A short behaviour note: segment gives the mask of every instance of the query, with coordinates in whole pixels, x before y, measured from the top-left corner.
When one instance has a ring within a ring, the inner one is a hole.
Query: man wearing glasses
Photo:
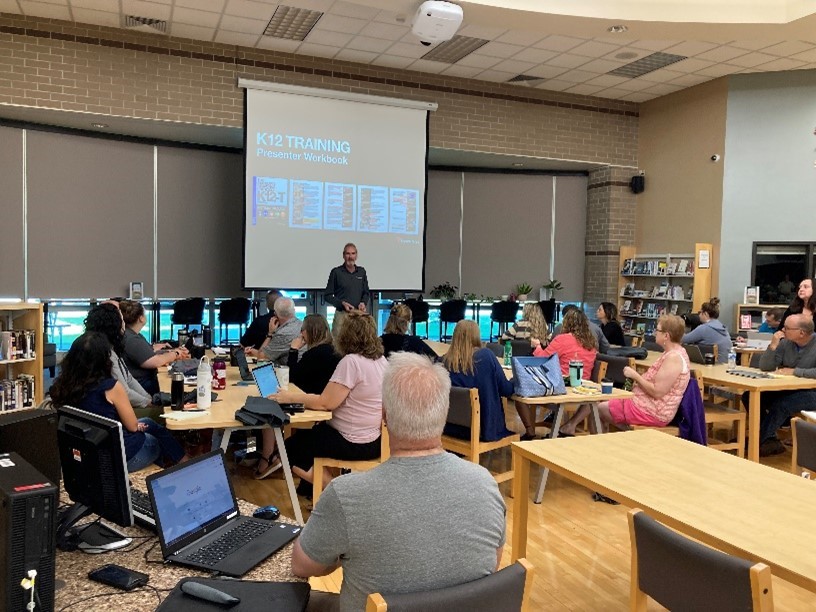
[[[760,358],[760,369],[805,378],[816,378],[816,337],[812,318],[801,314],[787,316],[783,328],[775,333],[767,349]],[[789,418],[803,410],[816,408],[816,390],[795,390],[763,393],[761,397],[760,444],[760,456],[776,455],[784,452],[785,448],[776,436],[777,429]]]

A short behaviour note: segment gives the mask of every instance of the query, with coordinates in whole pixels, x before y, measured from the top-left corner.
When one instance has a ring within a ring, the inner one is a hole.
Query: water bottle
[[[217,358],[213,360],[213,378],[212,385],[214,390],[222,390],[226,389],[226,362],[225,358]]]
[[[205,356],[201,358],[197,371],[197,408],[208,410],[211,406],[212,370],[209,358]]]
[[[512,348],[511,341],[505,341],[503,356],[503,364],[510,367],[512,358]]]
[[[171,381],[171,408],[174,410],[182,410],[184,404],[183,400],[184,392],[184,373],[176,371],[172,374]]]
[[[736,360],[737,358],[735,349],[733,346],[729,348],[728,357],[728,368],[736,368]]]

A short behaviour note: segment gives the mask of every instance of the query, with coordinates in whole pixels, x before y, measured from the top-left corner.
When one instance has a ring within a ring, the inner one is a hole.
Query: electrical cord
[[[158,539],[152,546],[145,551],[143,557],[144,561],[149,564],[164,564],[164,560],[159,561],[153,560],[148,559],[148,556],[159,543]]]
[[[164,592],[168,592],[173,589],[159,589],[151,585],[144,585],[144,586],[136,588],[130,591],[123,591],[119,590],[106,592],[82,598],[69,603],[58,610],[62,612],[71,608],[81,603],[104,597],[108,597],[120,595],[130,595],[146,591],[151,591],[157,596],[158,604],[162,604],[163,599],[160,593]]]

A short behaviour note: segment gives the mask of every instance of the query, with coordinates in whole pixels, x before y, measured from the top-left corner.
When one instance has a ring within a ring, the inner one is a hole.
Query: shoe
[[[255,470],[254,477],[257,480],[261,480],[266,478],[272,474],[275,471],[281,467],[281,461],[278,452],[274,451],[268,458],[261,458],[259,465]],[[262,461],[265,461],[267,466],[266,469],[261,470],[260,465]]]
[[[770,438],[760,443],[759,453],[760,457],[765,457],[778,455],[784,453],[786,450],[785,446],[776,438]]]
[[[559,430],[557,434],[558,439],[559,438],[571,438],[575,437],[575,435],[570,433],[563,432]]]
[[[520,441],[530,441],[536,439],[536,436],[533,434],[528,434],[526,433],[520,436]]]

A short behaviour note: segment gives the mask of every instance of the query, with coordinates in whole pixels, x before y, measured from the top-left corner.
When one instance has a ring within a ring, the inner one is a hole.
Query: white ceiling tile
[[[524,46],[530,46],[544,38],[544,34],[531,31],[511,30],[494,39],[499,42]]]
[[[346,46],[346,48],[371,52],[382,53],[392,45],[391,41],[383,39],[373,38],[362,36],[355,36]]]
[[[207,12],[198,10],[194,10],[181,7],[178,7],[173,10],[172,23],[177,23],[214,28],[218,26],[221,15],[217,13]]]
[[[306,37],[306,42],[342,48],[352,40],[353,36],[349,34],[345,34],[337,32],[324,31],[313,29]]]
[[[521,51],[512,57],[512,59],[537,63],[541,63],[546,61],[557,55],[557,52],[543,49],[527,48]]]
[[[224,14],[238,16],[246,18],[259,19],[265,19],[268,23],[275,11],[275,5],[271,5],[267,3],[257,2],[249,0],[228,0],[224,10]]]
[[[806,65],[806,62],[799,61],[794,59],[786,58],[780,58],[759,66],[760,69],[770,71],[777,71],[792,70],[800,68]]]
[[[214,42],[226,44],[250,47],[255,47],[261,35],[257,34],[244,33],[222,30],[218,30],[214,38]]]
[[[586,81],[587,84],[600,86],[605,87],[612,87],[629,80],[628,78],[606,74],[602,75]]]
[[[692,74],[715,78],[735,73],[742,69],[741,67],[723,63],[719,64],[716,64],[707,68],[701,69]],[[677,80],[672,80],[671,83],[678,84]]]
[[[503,28],[497,28],[473,24],[467,23],[466,20],[457,33],[461,35],[491,40],[494,40],[507,31]]]
[[[497,58],[481,55],[477,53],[472,53],[459,60],[456,64],[460,65],[485,69],[493,67],[502,60]]]
[[[713,78],[695,73],[693,74],[685,74],[670,81],[671,84],[675,84],[687,87],[691,87],[710,80]]]
[[[263,33],[267,25],[267,21],[253,19],[249,19],[228,15],[224,15],[221,19],[219,29],[224,30],[249,34],[253,34],[259,36]]]
[[[551,79],[553,80],[548,80],[543,83],[536,86],[537,89],[542,89],[554,91],[563,91],[571,87],[575,86],[575,83],[566,81]]]
[[[419,59],[410,65],[408,69],[424,72],[436,74],[443,72],[446,68],[450,67],[450,64],[442,62],[438,62],[429,60]]]
[[[507,82],[512,78],[516,76],[516,74],[509,72],[504,72],[491,70],[487,70],[480,73],[477,78],[480,80],[483,80],[493,82]]]
[[[171,15],[171,6],[159,4],[152,2],[146,2],[139,0],[122,0],[122,9],[125,14],[129,15],[167,20],[169,20]]]
[[[682,87],[665,83],[657,84],[645,91],[661,96],[662,95],[666,95],[683,89]]]
[[[403,57],[418,58],[428,52],[428,49],[418,44],[410,44],[402,42],[397,42],[387,49],[387,55],[394,55]]]
[[[82,8],[98,11],[102,11],[119,13],[119,0],[70,0],[71,9]],[[9,5],[13,4],[16,5],[15,0],[5,0]],[[0,3],[0,7],[2,7],[3,3]]]
[[[464,66],[456,64],[448,67],[442,74],[465,78],[472,78],[482,71],[480,68]]]
[[[529,62],[520,61],[513,59],[505,60],[492,67],[493,70],[512,72],[518,74],[524,72],[529,69],[533,68],[536,64]]]
[[[620,67],[628,62],[612,61],[605,59],[594,59],[582,65],[581,68],[583,70],[601,73],[603,74]]]
[[[74,8],[72,11],[75,22],[84,23],[117,28],[121,27],[121,19],[118,13],[114,13],[92,10],[81,8]]]
[[[585,84],[579,84],[572,87],[566,90],[567,93],[571,93],[581,95],[586,95],[591,96],[596,94],[604,89],[603,87],[593,86]]]
[[[695,72],[704,68],[712,66],[714,62],[691,57],[677,62],[670,65],[672,71],[677,71],[685,73]]]
[[[70,13],[67,6],[61,6],[39,2],[27,1],[22,4],[23,14],[35,17],[66,20],[70,20]]]
[[[226,0],[175,0],[175,7],[182,7],[198,9],[213,12],[222,12],[225,6]]]
[[[750,68],[778,59],[774,56],[758,52],[754,52],[732,59],[729,63],[746,68]]]
[[[645,74],[637,78],[639,79],[656,83],[660,83],[672,81],[677,78],[685,74],[674,70],[670,70],[666,68],[662,68]],[[672,67],[677,65],[673,64]]]
[[[400,69],[405,68],[415,61],[413,58],[403,57],[392,55],[381,55],[373,62],[377,65]]]
[[[342,49],[334,58],[352,62],[368,64],[378,57],[377,53],[347,49]]]
[[[565,68],[574,68],[583,65],[589,61],[589,57],[567,54],[565,53],[548,60],[547,64]]]
[[[657,40],[635,40],[627,43],[627,46],[647,50],[654,52],[661,51],[677,43],[675,41]]]
[[[589,41],[571,49],[570,54],[586,56],[596,58],[604,56],[614,52],[620,48],[620,45],[614,45],[593,41]]]
[[[67,0],[38,0],[38,3],[43,4],[57,5],[65,7],[69,6]],[[22,4],[26,4],[30,2],[30,0],[23,0]]]
[[[408,15],[388,10],[381,10],[373,20],[373,21],[391,24],[404,25],[410,26],[410,19]],[[330,3],[333,0],[329,0]]]
[[[371,7],[339,0],[331,6],[330,13],[342,16],[370,20],[374,19],[380,12],[380,8]]]
[[[613,88],[628,91],[640,91],[654,87],[656,83],[647,81],[643,81],[639,79],[629,79],[615,85]]]
[[[325,30],[353,34],[357,34],[368,23],[365,20],[335,15],[329,13],[322,16],[316,24],[315,29],[320,30]]]
[[[501,58],[509,58],[516,54],[524,48],[520,46],[491,41],[479,48],[479,53],[482,55]]]
[[[662,50],[666,53],[668,53],[690,57],[703,53],[719,46],[718,44],[702,41],[685,41]]]
[[[19,12],[20,10],[16,0],[0,0],[0,12],[4,12],[12,14],[20,14]],[[118,10],[118,1],[117,3],[117,12]]]
[[[169,33],[172,36],[197,40],[210,41],[213,39],[215,32],[215,28],[208,28],[200,26],[178,23],[174,22],[170,24]],[[74,13],[76,14],[77,10],[75,8]]]
[[[814,49],[814,45],[810,43],[802,41],[788,41],[768,47],[762,49],[762,52],[782,57],[788,57]]]
[[[606,98],[617,99],[623,99],[624,97],[634,93],[629,91],[617,88],[610,88],[602,91],[599,95]],[[654,95],[650,96],[654,98]]]
[[[332,58],[341,50],[338,48],[325,45],[303,42],[297,49],[298,54],[327,58]]]
[[[278,4],[282,4],[315,11],[323,12],[327,12],[331,7],[335,0],[293,0],[288,2],[281,2]],[[277,4],[273,0],[268,0],[272,4]]]
[[[816,49],[815,49],[801,53],[791,56],[795,59],[806,62],[811,63],[816,63]]]
[[[630,93],[615,99],[617,99],[634,102],[638,103],[647,101],[655,97],[653,94],[642,92],[632,92]],[[602,92],[601,95],[603,95],[607,92]]]
[[[585,40],[578,38],[557,35],[553,35],[546,38],[533,45],[536,48],[545,49],[554,51],[563,52],[573,48],[585,42]]]
[[[697,55],[695,58],[717,62],[727,62],[736,57],[746,54],[746,50],[724,45]]]
[[[731,41],[728,45],[749,50],[758,50],[778,44],[783,41],[775,41],[759,39],[754,40],[741,40]]]
[[[299,48],[302,43],[301,41],[276,38],[268,36],[260,36],[256,46],[262,49],[293,53]]]
[[[564,73],[559,76],[559,80],[563,80],[575,83],[581,83],[598,76],[600,76],[596,73],[580,70],[571,70]]]
[[[525,72],[528,75],[543,78],[552,79],[568,71],[567,68],[543,64],[544,65],[537,66]]]
[[[393,24],[374,22],[369,22],[360,32],[361,35],[384,39],[391,41],[396,41],[409,32],[410,28],[403,26]]]

